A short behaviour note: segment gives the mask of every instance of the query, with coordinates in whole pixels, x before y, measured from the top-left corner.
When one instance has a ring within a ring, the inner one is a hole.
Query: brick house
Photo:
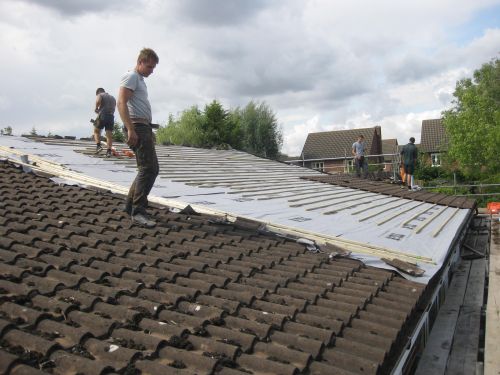
[[[299,160],[294,160],[293,163],[309,168],[314,169],[328,173],[345,173],[353,170],[352,144],[357,141],[358,135],[363,135],[367,146],[367,155],[382,155],[381,126],[374,126],[376,127],[323,132],[309,133],[306,140]],[[383,163],[383,156],[376,156],[368,158],[368,164]]]
[[[387,139],[382,141],[382,151],[384,162],[384,171],[389,172],[393,171],[393,163],[397,163],[399,161],[399,157],[397,156],[399,153],[398,143],[397,139]]]
[[[442,154],[447,151],[449,138],[445,130],[444,124],[442,123],[442,119],[430,119],[428,120],[423,120],[421,130],[421,142],[418,148],[419,152],[423,155],[423,159],[424,163],[433,166],[441,166],[442,162]]]

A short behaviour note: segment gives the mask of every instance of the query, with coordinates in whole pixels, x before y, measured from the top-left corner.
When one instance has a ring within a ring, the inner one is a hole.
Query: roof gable
[[[375,127],[323,132],[309,133],[302,151],[302,155],[304,159],[318,159],[341,158],[346,156],[351,157],[352,144],[357,141],[358,135],[363,135],[366,141],[368,154],[379,154],[382,152],[381,129],[380,125]]]
[[[429,119],[427,120],[422,120],[420,152],[436,152],[447,151],[449,138],[446,132],[442,119]]]

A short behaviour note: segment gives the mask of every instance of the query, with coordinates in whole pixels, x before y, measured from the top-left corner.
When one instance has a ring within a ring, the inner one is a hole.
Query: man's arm
[[[133,91],[127,88],[122,86],[119,90],[117,105],[118,111],[122,120],[122,121],[127,129],[128,138],[127,142],[129,146],[135,146],[138,140],[137,135],[135,131],[134,125],[131,120],[127,104],[133,94]]]
[[[95,105],[95,112],[98,113],[101,106],[102,101],[102,97],[101,95],[97,95]]]
[[[355,156],[356,156],[355,145],[356,144],[353,144],[352,149],[352,155]]]

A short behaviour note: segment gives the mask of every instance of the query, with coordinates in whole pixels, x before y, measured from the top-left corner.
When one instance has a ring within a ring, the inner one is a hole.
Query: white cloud
[[[322,131],[326,131],[319,124],[319,117],[320,116],[316,115],[303,123],[295,125],[289,131],[285,132],[284,137],[284,146],[282,152],[290,156],[298,157],[302,150],[306,137],[304,137],[304,134],[313,133]]]

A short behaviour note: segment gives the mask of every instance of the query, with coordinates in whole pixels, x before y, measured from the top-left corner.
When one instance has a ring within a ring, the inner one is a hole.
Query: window
[[[312,165],[312,169],[313,169],[323,172],[324,170],[324,162],[313,162]]]
[[[441,166],[441,158],[439,153],[432,153],[431,156],[431,164],[434,168],[435,167]]]

